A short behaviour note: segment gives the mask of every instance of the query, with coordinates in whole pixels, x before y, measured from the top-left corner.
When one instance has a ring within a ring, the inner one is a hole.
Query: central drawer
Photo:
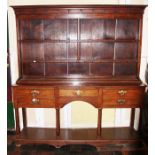
[[[59,92],[59,96],[70,97],[94,97],[99,95],[99,91],[96,89],[60,89]]]
[[[90,87],[84,88],[86,87],[79,88],[73,87],[75,88],[60,88],[59,91],[58,95],[59,97],[59,106],[62,107],[68,103],[74,101],[82,101],[87,102],[91,104],[95,107],[98,107],[101,102],[102,96],[101,97],[102,93],[102,89],[101,89]]]

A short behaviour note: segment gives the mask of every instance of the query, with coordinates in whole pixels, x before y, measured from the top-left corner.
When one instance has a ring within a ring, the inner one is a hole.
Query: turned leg
[[[27,126],[27,121],[26,108],[22,108],[23,121],[23,127],[26,128]]]
[[[59,136],[60,134],[60,109],[56,109],[56,135]]]
[[[102,108],[98,109],[98,120],[97,131],[97,135],[100,136],[101,136],[102,122],[102,109],[100,109]]]
[[[19,134],[20,132],[20,128],[19,115],[19,109],[17,108],[15,108],[15,112],[16,122],[16,134]]]
[[[130,127],[133,129],[134,129],[134,125],[135,115],[135,108],[132,108],[131,111],[130,123]]]

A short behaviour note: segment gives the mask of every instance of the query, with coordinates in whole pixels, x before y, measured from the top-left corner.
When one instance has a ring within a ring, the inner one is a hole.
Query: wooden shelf
[[[62,85],[71,86],[75,86],[74,84],[76,83],[76,87],[77,86],[86,86],[87,83],[87,86],[119,86],[130,85],[130,86],[134,85],[139,86],[141,83],[141,81],[137,78],[135,76],[126,78],[127,77],[113,77],[113,79],[109,80],[107,80],[107,77],[103,77],[103,76],[95,78],[94,76],[94,79],[92,75],[92,77],[77,77],[81,79],[79,80],[78,81],[76,75],[73,79],[73,77],[65,77],[64,75],[64,78],[60,77],[36,77],[34,76],[28,77],[24,76],[26,77],[20,78],[17,80],[17,84],[21,84],[30,85],[34,84],[39,85],[48,85],[55,86],[59,85],[64,86]],[[118,79],[122,79],[120,83],[118,80]],[[109,78],[111,78],[110,75]],[[75,82],[79,82],[77,83]]]
[[[19,41],[25,43],[23,42],[28,42],[33,43],[31,42],[38,43],[45,43],[43,42],[48,43],[90,43],[105,42],[114,42],[112,43],[119,42],[123,42],[121,43],[128,42],[139,42],[139,40],[137,39],[87,39],[75,40],[77,39],[73,40],[68,39],[64,40],[59,40],[43,39],[24,39],[22,40],[17,40]]]
[[[94,128],[80,129],[61,129],[60,132],[60,136],[56,136],[56,130],[53,128],[32,128],[28,127],[30,128],[24,128],[18,136],[17,134],[16,142],[21,144],[34,143],[38,144],[45,143],[57,146],[61,146],[67,144],[89,144],[97,146],[100,146],[106,144],[111,144],[118,143],[116,144],[129,143],[136,143],[137,141],[141,141],[140,139],[140,135],[134,130],[128,127],[118,128],[102,128],[102,132],[101,136],[97,136],[96,132],[98,131]]]
[[[67,58],[63,60],[52,60],[54,61],[50,60],[52,61],[40,60],[34,60],[37,62],[33,62],[33,60],[25,60],[22,62],[27,63],[135,63],[139,62],[136,60],[131,60],[133,59],[129,60],[131,59],[118,60],[120,59],[116,60],[110,59],[96,60],[92,59],[88,60],[90,59],[86,60],[76,60],[78,59],[72,60],[67,60]]]

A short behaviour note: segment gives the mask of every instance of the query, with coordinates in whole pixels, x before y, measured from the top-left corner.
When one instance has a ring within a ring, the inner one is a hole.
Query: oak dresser
[[[15,110],[16,122],[16,144],[37,143],[35,144],[44,143],[51,144],[59,147],[66,144],[90,144],[98,147],[113,144],[131,144],[140,142],[141,138],[138,131],[134,129],[135,108],[140,108],[142,111],[145,90],[145,86],[141,81],[139,77],[142,41],[142,35],[143,13],[146,6],[141,5],[131,5],[127,6],[123,5],[54,5],[50,6],[13,6],[16,15],[17,37],[18,54],[19,78],[14,86],[12,86],[13,101]],[[79,100],[87,102],[98,109],[98,120],[96,123],[96,129],[91,128],[87,129],[64,129],[60,127],[60,109],[70,102]],[[33,128],[27,127],[27,123],[26,108],[54,108],[56,111],[56,128]],[[102,128],[102,108],[131,108],[131,122],[129,127],[109,128]],[[23,124],[24,128],[20,131],[19,120],[19,108],[22,108],[23,120]]]

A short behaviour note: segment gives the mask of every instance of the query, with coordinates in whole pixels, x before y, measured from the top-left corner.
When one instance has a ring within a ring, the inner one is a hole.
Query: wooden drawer
[[[95,88],[89,87],[85,88],[85,87],[81,88],[60,88],[59,91],[59,100],[58,98],[59,107],[62,107],[68,103],[72,102],[73,101],[83,101],[88,103],[92,105],[97,108],[98,106],[99,108],[99,103],[102,103],[102,89]]]
[[[142,98],[134,99],[116,98],[118,99],[103,99],[103,106],[101,107],[114,108],[132,108],[141,107],[143,102],[143,99]]]
[[[144,90],[142,89],[140,89],[136,88],[138,89],[123,88],[117,88],[117,89],[115,88],[113,89],[104,89],[103,92],[103,97],[111,98],[112,97],[116,98],[119,97],[131,98],[135,98],[139,97],[144,94]]]
[[[103,107],[113,107],[120,108],[118,107],[123,108],[132,107],[138,107],[142,106],[144,94],[144,89],[136,87],[137,88],[130,88],[122,87],[124,88],[120,88],[104,89],[103,92]]]
[[[22,97],[18,96],[16,99],[16,107],[20,107],[35,108],[47,108],[54,107],[55,103],[54,105],[54,99],[41,98],[33,97],[33,98],[29,96]]]
[[[15,89],[16,95],[21,96],[30,96],[34,97],[47,98],[54,98],[54,89],[52,88],[44,88],[30,87],[20,87]]]
[[[54,92],[54,88],[47,87],[29,86],[16,86],[14,87],[13,88],[13,98],[14,106],[17,107],[24,107],[31,108],[36,107],[41,108],[54,107],[55,103]]]
[[[99,95],[99,90],[97,89],[60,89],[59,92],[59,96],[66,97],[95,97]]]

